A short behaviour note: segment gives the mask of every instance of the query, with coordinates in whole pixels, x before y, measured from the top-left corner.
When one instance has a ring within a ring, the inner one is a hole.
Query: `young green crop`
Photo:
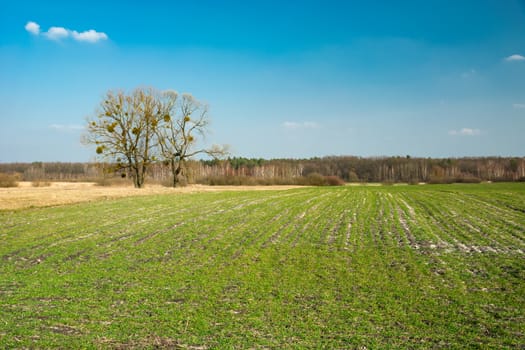
[[[325,348],[515,348],[523,345],[525,322],[525,186],[521,184],[460,185],[310,188],[274,192],[266,191],[183,194],[142,197],[12,212],[0,212],[0,347],[7,348]]]

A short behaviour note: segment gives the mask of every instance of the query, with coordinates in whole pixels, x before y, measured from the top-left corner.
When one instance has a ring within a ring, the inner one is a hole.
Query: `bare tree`
[[[108,91],[99,107],[95,118],[88,119],[87,132],[82,140],[86,143],[96,145],[97,156],[103,161],[110,163],[115,171],[126,171],[133,180],[135,187],[139,188],[143,187],[148,167],[155,159],[155,151],[159,144],[157,137],[157,129],[159,122],[164,117],[162,103],[158,92],[153,89],[147,89],[139,88],[128,94],[121,91]]]
[[[226,155],[228,152],[226,146],[213,146],[209,148],[197,148],[197,136],[205,137],[208,131],[207,128],[210,122],[208,115],[208,106],[198,101],[190,94],[183,94],[180,97],[175,91],[168,91],[163,93],[163,115],[160,126],[156,130],[159,142],[160,155],[170,167],[172,174],[172,186],[176,187],[182,184],[186,181],[186,161],[197,154],[204,154],[216,158]]]

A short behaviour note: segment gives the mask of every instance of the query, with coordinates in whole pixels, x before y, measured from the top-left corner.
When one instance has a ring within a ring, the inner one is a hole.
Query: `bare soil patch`
[[[82,182],[83,183],[53,182],[48,187],[33,187],[31,182],[20,182],[18,187],[10,188],[0,188],[0,210],[11,210],[35,207],[43,207],[77,203],[98,200],[122,198],[122,197],[164,194],[196,193],[201,192],[232,191],[265,190],[283,190],[300,187],[302,186],[216,186],[194,185],[178,188],[171,188],[158,185],[150,185],[138,190],[132,186],[114,186],[108,187],[102,186],[98,186],[94,183]]]

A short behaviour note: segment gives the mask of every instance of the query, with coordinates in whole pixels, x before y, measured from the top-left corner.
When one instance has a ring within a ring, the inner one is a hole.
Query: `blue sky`
[[[89,1],[1,1],[0,9],[0,162],[61,161],[93,161],[94,150],[79,144],[85,117],[92,115],[105,92],[110,89],[130,90],[139,86],[188,92],[209,104],[212,119],[211,132],[203,143],[229,144],[235,156],[273,158],[290,157],[297,158],[330,155],[385,156],[407,154],[424,157],[499,156],[525,156],[525,2],[509,0],[415,1],[216,1]]]

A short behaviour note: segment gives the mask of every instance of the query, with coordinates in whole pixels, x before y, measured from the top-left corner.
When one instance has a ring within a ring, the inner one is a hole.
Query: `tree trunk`
[[[144,177],[145,170],[142,167],[138,166],[134,166],[132,170],[132,176],[135,189],[136,188],[142,188],[144,183],[145,178]]]
[[[176,169],[174,174],[173,175],[174,183],[174,187],[178,187],[180,184],[180,177],[182,172],[182,168],[180,164],[181,163],[179,163]]]
[[[139,169],[135,167],[133,170],[132,175],[134,186],[136,188],[141,188],[141,184],[140,175]]]
[[[180,184],[180,180],[179,176],[181,176],[183,170],[183,166],[181,161],[177,161],[173,160],[171,162],[171,167],[173,179],[173,184],[172,182],[173,187],[178,187]]]

